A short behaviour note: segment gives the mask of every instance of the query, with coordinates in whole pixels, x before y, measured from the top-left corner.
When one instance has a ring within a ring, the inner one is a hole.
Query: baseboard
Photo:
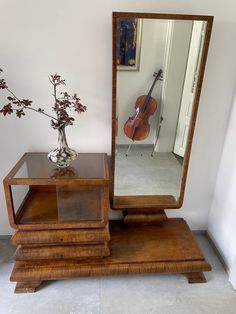
[[[195,235],[206,235],[206,231],[204,230],[192,230],[192,233]]]
[[[220,250],[215,242],[209,233],[206,230],[206,236],[209,242],[216,254],[224,268],[228,275],[229,275],[229,269],[220,251]]]
[[[12,236],[10,235],[0,235],[0,240],[6,240],[11,239]]]
[[[236,290],[236,259],[232,270],[233,271],[231,271],[229,276],[229,280],[234,289]]]

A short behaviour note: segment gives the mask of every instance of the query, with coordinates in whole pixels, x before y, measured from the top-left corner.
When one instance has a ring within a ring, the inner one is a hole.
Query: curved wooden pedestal
[[[96,256],[84,258],[80,255],[70,256],[62,255],[46,259],[44,256],[41,260],[35,256],[28,257],[28,259],[17,259],[11,277],[11,281],[17,281],[16,292],[34,292],[43,280],[54,280],[80,276],[114,275],[125,274],[158,273],[180,273],[185,275],[190,283],[205,282],[205,278],[202,272],[211,270],[211,266],[205,260],[186,222],[182,219],[168,219],[166,222],[158,226],[144,225],[127,225],[120,221],[115,221],[110,223],[110,229],[111,239],[109,243],[110,252],[110,256],[106,256],[108,251],[104,251],[103,257]],[[17,232],[14,238],[17,239]],[[26,231],[26,235],[29,236]]]
[[[124,223],[129,224],[133,224],[152,225],[156,225],[167,221],[167,217],[164,210],[152,210],[148,209],[148,213],[146,209],[136,209],[132,208],[131,210],[126,210],[124,213]]]

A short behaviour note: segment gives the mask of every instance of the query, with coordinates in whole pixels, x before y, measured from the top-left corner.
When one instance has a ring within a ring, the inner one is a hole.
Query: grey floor
[[[15,284],[10,282],[9,278],[13,264],[12,259],[14,249],[10,244],[9,240],[0,240],[0,314],[39,314],[43,313],[48,314],[157,314],[230,314],[236,314],[236,291],[234,291],[228,281],[228,277],[224,269],[212,248],[209,244],[205,236],[199,234],[196,238],[207,259],[213,267],[213,271],[205,273],[208,282],[204,284],[197,284],[189,285],[184,277],[180,275],[164,274],[125,276],[99,277],[87,278],[78,278],[58,281],[46,282],[39,291],[33,294],[14,294]]]
[[[174,195],[177,199],[179,196],[179,192],[182,175],[182,166],[173,153],[155,153],[152,158],[151,155],[153,146],[139,145],[133,145],[128,156],[125,155],[127,148],[126,146],[118,146],[117,149],[115,167],[115,195]],[[139,179],[137,182],[137,176]]]

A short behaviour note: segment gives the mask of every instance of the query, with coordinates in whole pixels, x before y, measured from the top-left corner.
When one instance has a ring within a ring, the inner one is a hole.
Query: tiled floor
[[[173,314],[177,313],[184,314],[236,314],[236,291],[234,291],[228,281],[228,277],[220,262],[205,237],[197,235],[196,237],[203,251],[205,256],[212,266],[213,270],[205,274],[208,281],[206,284],[197,284],[189,285],[184,277],[180,275],[166,275],[158,274],[148,275],[81,278],[49,282],[45,282],[39,291],[33,294],[14,294],[15,283],[8,281],[13,264],[12,257],[15,249],[10,245],[9,240],[0,240],[0,314],[69,314],[129,314]]]

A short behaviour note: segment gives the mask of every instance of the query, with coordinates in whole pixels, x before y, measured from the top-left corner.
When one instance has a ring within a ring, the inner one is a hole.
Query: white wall
[[[221,160],[215,188],[211,210],[209,216],[207,230],[222,256],[229,271],[232,272],[231,280],[233,281],[236,289],[236,198],[235,200],[236,192],[236,147],[235,143],[236,123],[236,97],[235,99],[234,106],[232,111],[222,156]]]
[[[111,130],[111,38],[112,34],[111,11],[128,11],[203,14],[215,15],[215,20],[197,122],[184,204],[183,208],[172,212],[171,216],[182,216],[186,218],[193,229],[205,229],[220,156],[236,81],[236,65],[235,16],[236,4],[235,0],[222,1],[204,0],[158,0],[90,0],[84,1],[72,0],[68,1],[56,0],[2,0],[0,4],[1,20],[0,18],[1,36],[0,63],[4,70],[9,84],[19,96],[33,98],[36,104],[50,108],[51,100],[50,86],[47,80],[47,75],[56,72],[63,74],[67,81],[69,91],[77,91],[83,101],[88,107],[88,112],[80,117],[73,127],[68,127],[68,143],[81,152],[110,152]],[[0,118],[0,140],[1,153],[0,181],[24,151],[47,151],[56,145],[56,134],[49,126],[49,121],[33,113],[22,121],[12,117]],[[3,192],[1,188],[0,201],[0,235],[12,232],[8,224]]]

